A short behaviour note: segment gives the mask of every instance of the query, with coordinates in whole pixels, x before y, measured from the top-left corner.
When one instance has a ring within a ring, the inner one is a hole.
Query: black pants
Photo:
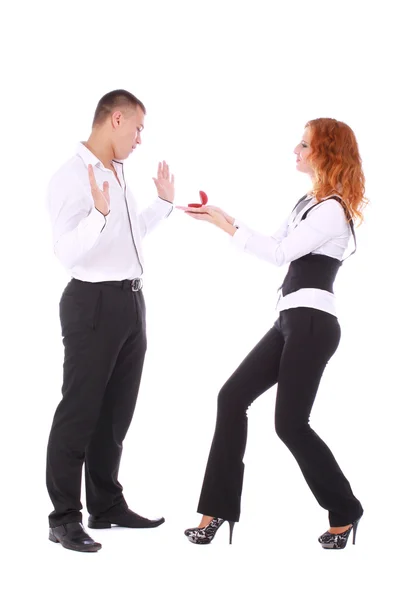
[[[247,409],[256,398],[277,383],[277,394],[275,418],[276,432],[295,457],[310,488],[320,505],[329,511],[330,526],[345,526],[360,517],[363,511],[360,503],[353,494],[349,484],[328,447],[309,426],[309,417],[325,366],[338,347],[341,333],[337,318],[325,312],[309,308],[296,308],[280,312],[279,318],[271,329],[254,348],[224,385],[219,393],[216,428],[209,457],[198,507],[199,513],[234,521],[239,521],[244,467],[243,460],[247,436]]]
[[[49,438],[47,453],[47,488],[55,510],[49,515],[50,527],[71,522],[80,522],[82,505],[80,501],[82,469],[85,462],[86,498],[88,512],[96,517],[126,506],[118,476],[123,441],[128,430],[133,415],[140,383],[146,349],[145,306],[142,291],[133,292],[127,282],[114,285],[103,283],[88,283],[73,279],[67,286],[60,301],[60,317],[65,351],[62,399],[56,410]]]

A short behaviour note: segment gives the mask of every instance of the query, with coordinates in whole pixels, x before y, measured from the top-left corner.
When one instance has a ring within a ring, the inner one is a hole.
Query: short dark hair
[[[93,126],[95,125],[102,124],[109,115],[118,107],[125,108],[129,107],[134,108],[140,107],[144,114],[146,114],[146,110],[144,104],[139,99],[129,92],[122,89],[118,89],[105,94],[98,103],[93,120]]]

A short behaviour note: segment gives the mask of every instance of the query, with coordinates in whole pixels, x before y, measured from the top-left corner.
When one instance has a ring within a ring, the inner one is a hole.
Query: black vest
[[[295,292],[302,288],[317,288],[328,292],[333,293],[333,285],[337,274],[340,267],[344,262],[326,255],[310,253],[291,262],[288,271],[281,287],[278,289],[282,291],[282,296]],[[351,256],[356,250],[356,238],[352,218],[349,222],[355,244],[355,250],[348,256]],[[336,196],[332,196],[328,199],[334,199],[341,203],[348,217],[350,216],[340,197]],[[304,220],[312,209],[319,205],[317,204],[309,208],[303,215],[301,220]],[[304,195],[296,205],[293,210],[308,197]]]

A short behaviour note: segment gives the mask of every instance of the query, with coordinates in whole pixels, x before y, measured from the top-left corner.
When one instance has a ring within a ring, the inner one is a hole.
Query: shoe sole
[[[210,544],[212,540],[205,540],[197,538],[193,539],[192,537],[188,536],[187,539],[192,543],[196,545],[206,545]]]
[[[50,534],[48,539],[54,543],[60,543],[64,548],[75,551],[84,552],[96,552],[102,548],[101,544],[97,544],[96,546],[91,546],[86,548],[82,548],[82,546],[78,546],[73,544],[69,544],[68,542],[63,542],[57,539],[54,535]]]

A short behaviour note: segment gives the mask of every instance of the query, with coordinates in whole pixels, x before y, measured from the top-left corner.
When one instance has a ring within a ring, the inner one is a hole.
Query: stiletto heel
[[[185,534],[190,542],[197,544],[203,545],[210,544],[214,538],[217,532],[225,520],[220,518],[214,518],[206,527],[200,528],[194,528],[185,530]],[[230,527],[229,538],[229,542],[231,545],[232,541],[233,530],[235,522],[232,521],[228,521]]]
[[[346,546],[351,533],[353,531],[353,545],[355,544],[358,525],[360,521],[361,517],[353,522],[351,526],[344,532],[340,534],[333,534],[328,531],[321,535],[318,540],[321,544],[324,549],[344,549]]]
[[[233,529],[235,524],[235,522],[233,521],[229,521],[230,532],[229,543],[230,544],[232,544]]]
[[[356,539],[356,535],[358,526],[360,519],[353,523],[353,545],[355,545]]]

